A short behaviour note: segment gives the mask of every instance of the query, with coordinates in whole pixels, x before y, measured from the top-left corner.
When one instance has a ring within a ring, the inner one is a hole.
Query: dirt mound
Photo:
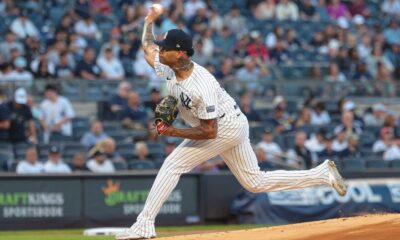
[[[245,239],[258,240],[341,240],[375,240],[400,239],[400,214],[381,214],[377,215],[366,215],[354,217],[334,219],[281,226],[233,231],[228,231],[180,236],[161,238],[159,239],[172,240],[170,239],[179,240],[241,240]]]

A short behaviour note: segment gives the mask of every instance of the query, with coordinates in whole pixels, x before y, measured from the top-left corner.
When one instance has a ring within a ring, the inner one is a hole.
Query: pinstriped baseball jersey
[[[194,63],[194,68],[190,77],[182,81],[177,81],[173,69],[159,62],[159,55],[156,54],[154,65],[157,75],[166,78],[168,94],[173,96],[178,99],[178,106],[180,117],[193,127],[200,125],[200,119],[210,119],[221,118],[220,125],[224,125],[224,123],[228,122],[231,116],[238,115],[240,111],[237,106],[234,99],[223,89],[214,77],[204,68],[196,63]]]

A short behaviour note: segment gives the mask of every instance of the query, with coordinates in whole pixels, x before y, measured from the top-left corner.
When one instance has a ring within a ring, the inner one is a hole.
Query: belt
[[[225,113],[223,114],[219,117],[221,119],[225,117],[227,115]],[[235,110],[238,109],[238,105],[236,104],[233,106]],[[237,117],[241,115],[241,113],[239,113],[235,115],[237,116]]]

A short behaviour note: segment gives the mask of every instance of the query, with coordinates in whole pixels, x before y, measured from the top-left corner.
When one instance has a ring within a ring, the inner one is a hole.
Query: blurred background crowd
[[[152,134],[152,119],[155,106],[165,94],[164,83],[145,62],[140,44],[143,20],[150,5],[157,2],[166,7],[166,13],[155,23],[155,36],[160,39],[170,29],[181,28],[193,35],[195,52],[193,60],[207,68],[228,92],[234,96],[251,122],[251,139],[262,169],[272,169],[278,167],[311,168],[327,157],[336,160],[339,166],[350,170],[363,171],[369,168],[399,168],[400,152],[397,108],[398,82],[400,78],[400,0],[355,0],[351,1],[329,0],[241,0],[227,1],[195,0],[156,0],[152,1],[126,0],[37,0],[21,1],[1,0],[0,5],[0,86],[1,90],[0,121],[0,162],[2,171],[15,171],[19,173],[88,171],[103,172],[131,169],[158,169],[164,159],[179,143],[180,139],[160,138]],[[214,158],[198,167],[194,171],[218,171],[226,168],[220,158]],[[96,109],[91,113],[85,107],[95,105]]]

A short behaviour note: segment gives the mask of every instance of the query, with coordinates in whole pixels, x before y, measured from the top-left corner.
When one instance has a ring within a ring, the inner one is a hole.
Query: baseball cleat
[[[327,164],[329,172],[329,180],[331,185],[337,192],[340,196],[344,196],[345,195],[347,191],[347,187],[344,181],[344,180],[338,171],[335,163],[331,160],[324,160],[327,161]]]
[[[118,240],[135,240],[148,239],[144,237],[139,235],[134,232],[133,232],[130,228],[120,233],[116,234],[115,239]],[[155,237],[150,237],[153,238]]]

